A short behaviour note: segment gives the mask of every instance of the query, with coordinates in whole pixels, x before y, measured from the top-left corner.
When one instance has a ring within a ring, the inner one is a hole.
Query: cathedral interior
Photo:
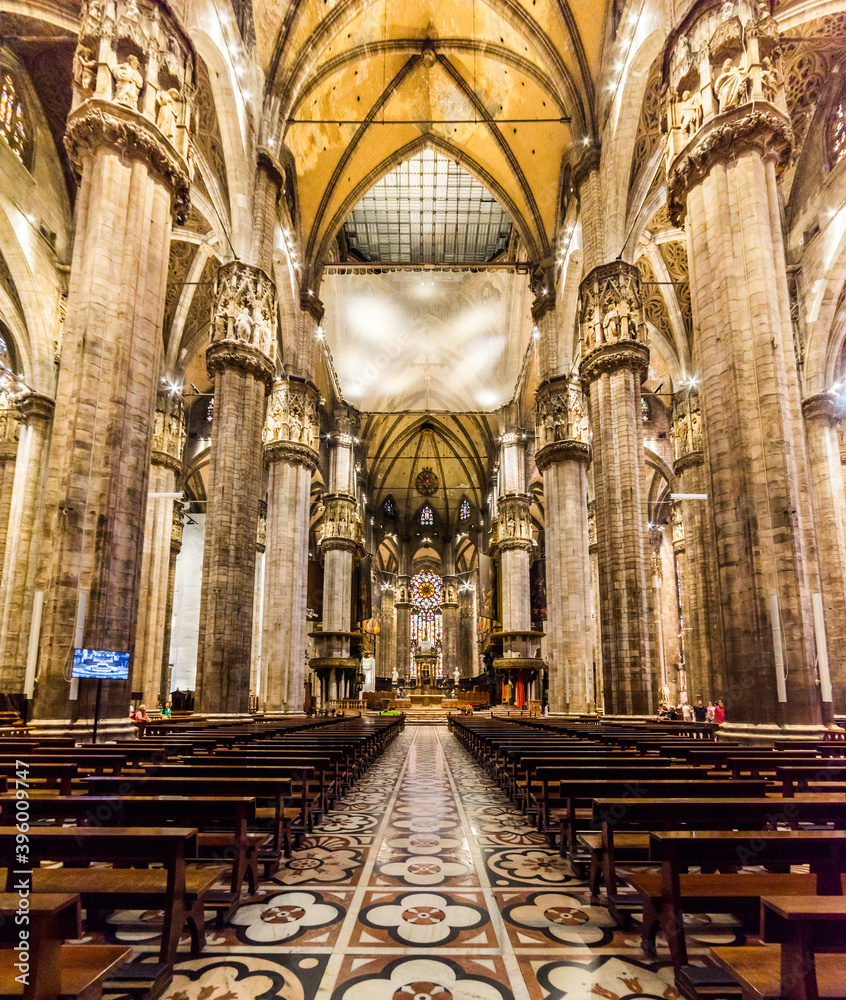
[[[181,956],[173,1000],[284,996],[324,1000],[450,997],[677,996],[672,963],[646,961],[536,827],[511,805],[454,712],[565,724],[644,725],[660,716],[711,722],[718,703],[719,738],[745,745],[835,735],[846,725],[846,8],[845,0],[0,0],[0,723],[40,739],[116,743],[162,719],[235,727],[358,719],[391,735],[382,757],[305,841],[310,865],[274,877],[298,918],[244,906],[212,940],[220,962]],[[409,863],[406,820],[452,858],[437,877]],[[457,941],[448,958],[400,956]],[[571,936],[554,912],[589,913]]]

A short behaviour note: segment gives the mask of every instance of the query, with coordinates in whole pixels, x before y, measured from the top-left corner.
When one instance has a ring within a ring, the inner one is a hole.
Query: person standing
[[[701,697],[696,703],[693,710],[694,714],[694,721],[703,723],[706,722],[707,709],[703,704]]]
[[[715,707],[712,701],[709,701],[708,705],[706,709],[706,721],[709,723],[713,723],[715,714]]]
[[[719,725],[723,724],[725,720],[725,713],[723,700],[719,699],[715,708],[714,715],[714,722]]]

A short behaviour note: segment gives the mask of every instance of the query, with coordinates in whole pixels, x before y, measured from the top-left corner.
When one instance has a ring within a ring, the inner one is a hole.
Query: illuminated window
[[[397,515],[397,511],[394,500],[391,496],[388,496],[383,503],[382,508],[385,516],[391,519],[396,519]]]
[[[0,133],[18,158],[23,162],[27,139],[27,134],[23,109],[17,97],[12,77],[5,73],[2,78],[2,87],[0,87]]]
[[[214,412],[215,400],[213,396],[209,402],[207,409],[206,420],[208,422],[212,422],[214,416]]]
[[[434,523],[434,513],[432,508],[427,504],[422,509],[420,513],[420,524],[424,526],[432,526]]]
[[[465,498],[462,502],[460,506],[459,513],[459,518],[461,521],[465,521],[469,519],[470,515],[470,505],[469,501]]]
[[[443,653],[442,649],[443,631],[443,618],[440,606],[442,595],[442,578],[431,571],[424,571],[412,577],[410,583],[412,607],[411,620],[411,652],[409,666],[410,676],[416,676],[416,664],[414,656],[414,648],[420,640],[429,640],[434,643],[437,653],[435,668],[435,675],[439,678],[443,677]]]
[[[830,136],[829,141],[832,167],[836,166],[846,158],[846,101],[841,101],[837,107],[830,128]]]
[[[645,399],[642,396],[641,401],[641,413],[643,421],[646,422],[650,420],[650,413],[649,406]]]

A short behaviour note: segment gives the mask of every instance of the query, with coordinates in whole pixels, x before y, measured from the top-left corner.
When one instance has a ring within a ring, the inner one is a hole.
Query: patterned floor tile
[[[453,944],[457,947],[474,947],[497,948],[497,941],[482,893],[464,893],[457,895],[441,892],[415,890],[400,893],[369,891],[352,933],[350,945],[395,946],[418,948],[433,948]]]
[[[345,957],[331,1000],[513,1000],[513,993],[507,988],[508,976],[501,957],[481,958],[462,957],[458,960],[426,955],[401,957],[397,959]]]

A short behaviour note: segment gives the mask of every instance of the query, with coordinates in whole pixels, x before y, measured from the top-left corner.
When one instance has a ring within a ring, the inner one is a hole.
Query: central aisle
[[[212,933],[204,955],[178,963],[168,1000],[248,1000],[276,997],[305,1000],[542,1000],[548,997],[677,998],[667,961],[648,962],[640,950],[638,933],[617,931],[605,908],[592,906],[585,884],[519,813],[444,727],[409,727],[272,880],[262,882],[259,900],[241,907],[230,927]],[[707,943],[730,943],[732,935],[713,935]]]

